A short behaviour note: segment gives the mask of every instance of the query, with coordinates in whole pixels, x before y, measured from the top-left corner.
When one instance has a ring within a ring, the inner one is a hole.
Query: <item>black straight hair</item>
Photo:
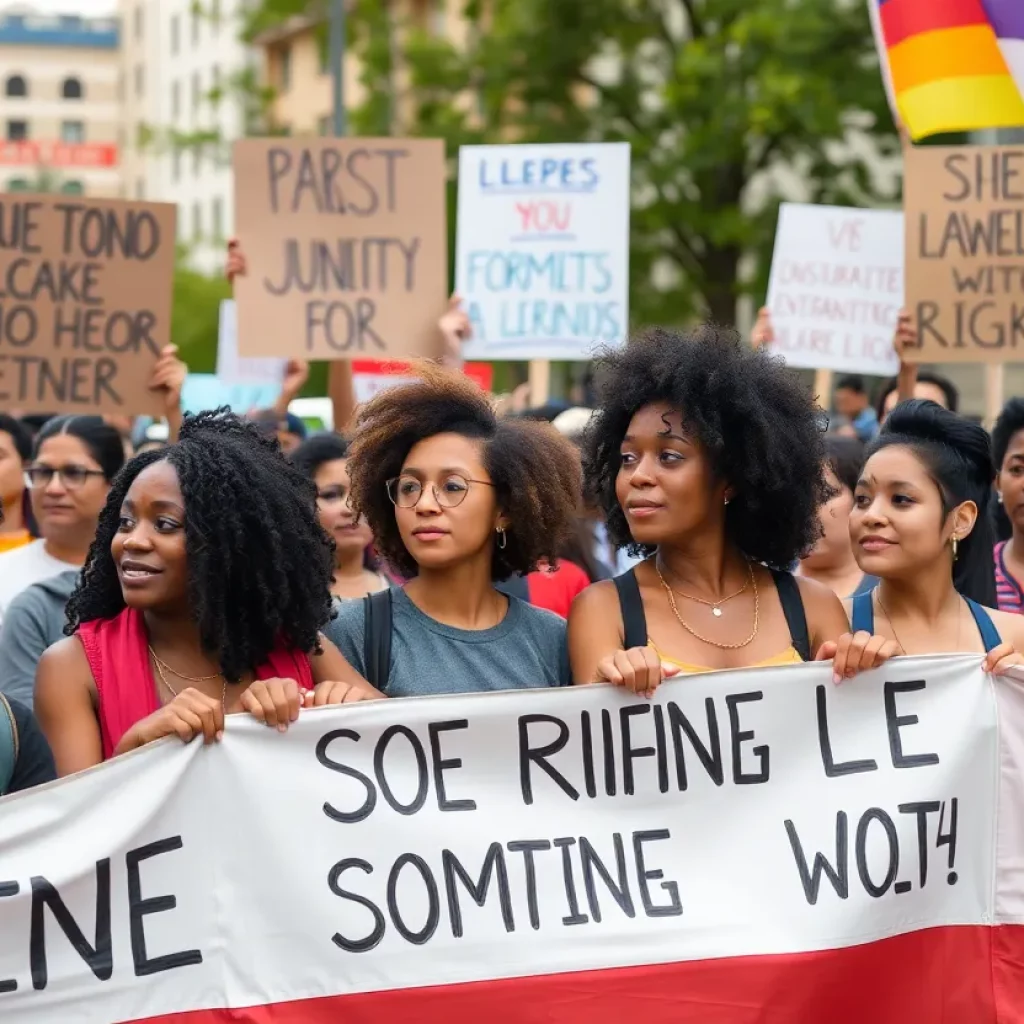
[[[958,592],[982,605],[995,608],[996,600],[993,550],[995,542],[991,513],[994,473],[990,436],[982,427],[930,401],[917,399],[898,404],[888,418],[879,436],[868,448],[868,458],[884,448],[895,446],[906,447],[920,460],[940,492],[944,520],[954,508],[966,501],[972,501],[978,506],[978,516],[972,532],[958,543],[958,553],[953,565],[953,583]]]
[[[117,429],[107,424],[101,416],[87,415],[68,415],[53,418],[46,423],[36,436],[32,458],[38,458],[40,448],[45,441],[59,435],[69,435],[81,441],[103,472],[108,484],[125,464],[125,452],[122,438]]]

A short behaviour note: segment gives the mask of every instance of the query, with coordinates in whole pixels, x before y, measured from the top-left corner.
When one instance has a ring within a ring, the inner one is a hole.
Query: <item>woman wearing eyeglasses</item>
[[[497,419],[485,393],[462,375],[427,366],[418,382],[385,390],[363,408],[349,454],[353,506],[367,520],[378,549],[390,567],[410,581],[403,587],[344,604],[326,631],[355,669],[389,697],[563,685],[569,681],[564,620],[496,590],[494,583],[533,570],[542,559],[552,560],[572,528],[580,486],[579,460],[575,449],[548,424]]]
[[[374,538],[364,519],[355,515],[350,502],[351,483],[348,468],[348,442],[337,434],[319,434],[303,442],[291,455],[291,463],[317,486],[318,516],[321,526],[334,542],[334,564],[331,592],[336,601],[359,599],[371,593],[382,591],[390,585],[388,579],[374,568],[368,551]]]
[[[12,600],[31,585],[81,567],[86,559],[112,479],[124,464],[124,449],[119,432],[97,416],[65,416],[49,420],[36,438],[32,459],[26,470],[26,482],[40,535],[38,540],[0,556],[0,616],[5,615]]]

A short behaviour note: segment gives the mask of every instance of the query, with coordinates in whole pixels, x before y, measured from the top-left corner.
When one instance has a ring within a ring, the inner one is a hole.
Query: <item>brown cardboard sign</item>
[[[1024,146],[965,146],[961,147],[908,147],[904,152],[905,168],[904,191],[906,261],[905,276],[907,305],[918,321],[919,346],[907,354],[908,361],[999,363],[1024,359]]]
[[[148,387],[154,365],[162,348],[169,344],[175,251],[175,207],[171,205],[21,193],[0,195],[0,407],[35,412],[159,414],[161,401]]]
[[[247,261],[247,274],[235,280],[240,352],[247,356],[280,356],[328,360],[438,355],[441,344],[436,322],[445,308],[448,268],[444,148],[440,139],[241,139],[234,147],[236,233]]]

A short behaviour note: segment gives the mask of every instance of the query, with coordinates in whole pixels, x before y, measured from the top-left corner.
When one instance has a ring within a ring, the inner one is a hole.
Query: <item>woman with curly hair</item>
[[[275,442],[262,439],[255,429],[222,410],[187,418],[176,445],[135,457],[114,480],[80,581],[68,604],[68,637],[45,652],[37,672],[35,708],[63,776],[171,734],[186,742],[201,734],[208,743],[221,737],[226,715],[243,710],[284,732],[301,707],[375,696],[318,629],[330,617],[331,544],[317,522],[314,485],[284,460]]]
[[[419,381],[383,391],[362,409],[350,449],[349,467],[354,508],[368,521],[380,554],[399,575],[409,580],[406,586],[343,605],[326,632],[358,670],[388,697],[560,685],[569,681],[563,619],[496,590],[495,584],[553,558],[572,528],[581,486],[578,456],[573,447],[548,424],[498,419],[483,391],[461,374],[425,365]]]
[[[569,619],[569,643],[575,682],[609,681],[649,695],[665,677],[679,673],[780,664],[833,657],[836,681],[891,657],[897,647],[872,636],[850,637],[840,599],[821,583],[792,577],[787,569],[814,544],[819,532],[818,508],[831,496],[822,471],[826,461],[818,410],[810,395],[777,359],[742,346],[735,334],[707,327],[688,335],[657,329],[601,360],[602,400],[584,444],[584,474],[605,514],[611,539],[646,560],[615,580],[594,585],[577,598]]]
[[[1024,398],[1014,397],[1007,402],[997,420],[992,433],[992,444],[997,477],[998,510],[1009,530],[1002,535],[1009,538],[996,543],[994,553],[998,609],[1024,615]]]
[[[993,530],[989,512],[992,495],[993,463],[990,439],[983,428],[931,402],[917,399],[897,404],[869,452],[856,489],[849,529],[861,570],[879,578],[879,585],[870,593],[856,596],[849,602],[853,629],[876,631],[893,639],[906,654],[985,653],[984,669],[999,674],[1011,666],[1024,663],[1024,621],[1018,615],[992,610],[996,602],[996,583],[993,559]]]

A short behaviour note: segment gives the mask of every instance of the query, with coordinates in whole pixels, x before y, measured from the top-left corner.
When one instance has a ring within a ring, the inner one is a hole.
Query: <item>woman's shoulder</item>
[[[991,619],[1002,640],[1013,644],[1019,652],[1024,653],[1024,616],[1018,613],[1002,611],[986,607],[983,609]]]
[[[553,612],[530,604],[516,597],[509,597],[510,605],[516,609],[521,627],[545,637],[564,638],[566,627],[566,620]]]
[[[88,661],[85,648],[82,642],[80,633],[76,631],[74,635],[60,639],[44,651],[40,658],[40,666],[46,666],[65,670],[84,666],[88,669]]]

